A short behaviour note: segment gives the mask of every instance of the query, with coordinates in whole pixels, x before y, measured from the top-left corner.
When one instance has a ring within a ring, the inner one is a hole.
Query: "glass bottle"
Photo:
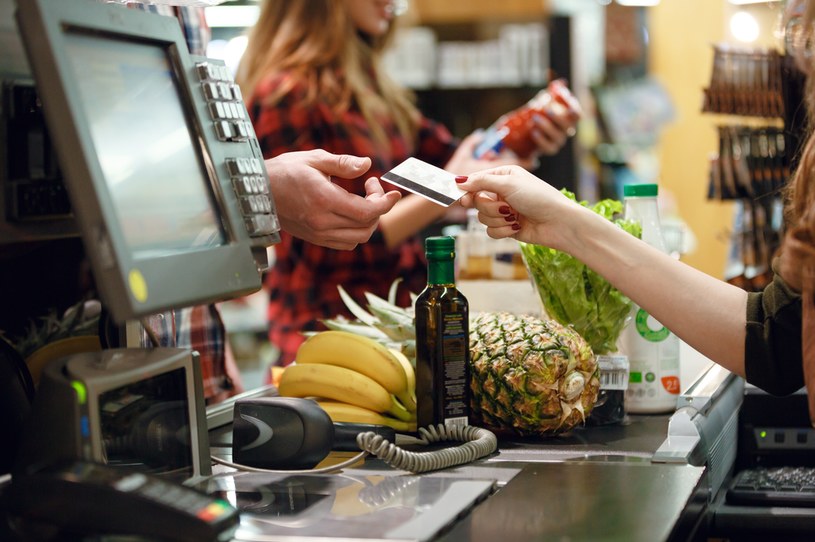
[[[415,304],[417,427],[425,427],[432,424],[457,425],[468,425],[470,406],[469,329],[469,308],[467,299],[456,289],[454,272],[455,240],[450,236],[427,238],[425,244],[428,269],[428,285],[418,297]]]
[[[625,400],[626,411],[633,413],[658,413],[671,412],[676,409],[680,386],[679,338],[641,308],[635,305],[632,310],[632,318],[622,332],[620,339],[621,350],[629,357],[629,382]],[[657,184],[629,184],[624,187],[624,214],[626,219],[639,221],[642,228],[642,240],[663,252],[668,253],[661,228],[657,203],[658,188]]]
[[[492,256],[490,252],[491,240],[486,232],[486,226],[477,220],[477,209],[467,209],[467,226],[463,236],[464,243],[459,243],[459,252],[463,257],[458,260],[459,268],[459,278],[463,280],[480,280],[492,278],[491,269]]]

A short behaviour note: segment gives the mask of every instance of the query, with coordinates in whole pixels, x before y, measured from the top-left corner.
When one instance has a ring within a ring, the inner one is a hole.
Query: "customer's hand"
[[[375,230],[380,216],[389,211],[400,198],[398,190],[385,193],[377,178],[373,177],[365,181],[366,197],[362,197],[347,191],[330,181],[332,176],[348,179],[358,178],[370,168],[371,158],[332,154],[322,150],[312,150],[286,153],[266,161],[266,168],[269,175],[271,191],[282,228],[294,236],[315,244],[336,249],[351,250],[361,243],[367,242]]]
[[[458,187],[470,193],[461,198],[461,204],[465,207],[478,209],[478,219],[486,225],[488,235],[493,238],[511,237],[520,241],[544,245],[560,249],[563,242],[561,238],[564,226],[575,218],[581,216],[581,206],[575,204],[556,189],[521,167],[515,166],[503,166],[470,174]]]

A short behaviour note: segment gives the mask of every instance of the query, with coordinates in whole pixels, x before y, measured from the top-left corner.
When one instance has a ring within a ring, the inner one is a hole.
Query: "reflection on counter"
[[[305,540],[401,540],[422,541],[432,539],[493,492],[493,480],[472,480],[419,476],[386,476],[356,472],[342,475],[226,474],[213,477],[200,488],[224,499],[241,511],[241,525],[236,535],[237,540],[278,540],[289,537]]]

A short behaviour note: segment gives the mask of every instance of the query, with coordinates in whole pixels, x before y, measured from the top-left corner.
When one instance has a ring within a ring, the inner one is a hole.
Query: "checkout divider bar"
[[[738,415],[744,394],[744,380],[713,363],[678,399],[678,410],[670,417],[667,438],[652,456],[652,462],[682,464],[706,467],[710,496],[716,495],[735,463],[738,437]]]

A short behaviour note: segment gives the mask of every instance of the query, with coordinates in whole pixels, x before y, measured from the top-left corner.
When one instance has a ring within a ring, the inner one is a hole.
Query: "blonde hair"
[[[320,101],[327,103],[337,115],[347,111],[355,103],[366,120],[377,142],[382,143],[387,139],[381,123],[382,118],[391,118],[400,133],[409,143],[414,140],[420,117],[412,93],[389,78],[379,66],[381,54],[393,32],[393,24],[384,37],[372,37],[361,35],[349,17],[344,0],[264,0],[257,22],[248,34],[248,44],[237,71],[236,80],[248,100],[257,85],[267,77],[286,72],[288,76],[268,97],[266,105],[275,105],[296,85],[303,85],[306,89],[303,106],[311,106]]]
[[[802,226],[815,232],[815,139],[812,128],[815,123],[815,52],[813,30],[815,30],[815,1],[807,0],[800,15],[800,36],[793,51],[787,51],[794,56],[795,63],[806,75],[804,99],[807,110],[806,141],[801,152],[799,162],[786,190],[787,206],[786,218],[790,227]]]

